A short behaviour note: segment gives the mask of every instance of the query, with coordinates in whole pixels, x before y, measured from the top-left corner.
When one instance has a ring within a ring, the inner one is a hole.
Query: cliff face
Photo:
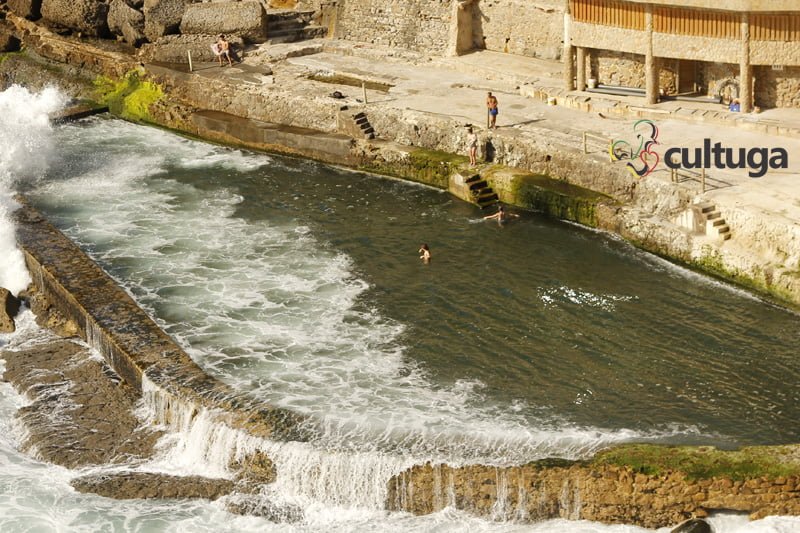
[[[390,479],[387,508],[421,514],[428,514],[450,506],[481,516],[499,520],[533,521],[556,518],[592,520],[607,523],[628,523],[650,528],[671,526],[691,517],[702,517],[712,510],[735,510],[749,513],[753,519],[771,515],[800,515],[800,476],[760,477],[734,481],[726,477],[691,479],[681,472],[673,472],[657,475],[638,473],[624,466],[544,461],[517,467],[493,467],[481,465],[458,467],[426,464],[414,467]]]

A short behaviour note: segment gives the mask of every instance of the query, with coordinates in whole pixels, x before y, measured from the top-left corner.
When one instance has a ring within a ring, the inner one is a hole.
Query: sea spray
[[[41,176],[47,167],[47,161],[51,148],[51,127],[48,116],[65,105],[65,97],[55,89],[49,88],[35,95],[22,87],[15,85],[0,93],[0,187],[0,285],[16,295],[27,287],[31,280],[26,268],[23,256],[16,243],[14,227],[11,216],[17,205],[13,198],[17,187],[21,182]]]

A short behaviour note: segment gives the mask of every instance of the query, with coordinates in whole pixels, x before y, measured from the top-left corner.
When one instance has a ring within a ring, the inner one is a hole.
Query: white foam
[[[21,87],[15,85],[0,93],[0,178],[0,285],[16,295],[28,286],[31,280],[22,254],[17,246],[14,227],[11,216],[18,206],[12,199],[17,183],[40,177],[47,167],[51,144],[49,115],[63,106],[65,99],[56,89],[46,89],[36,95]]]

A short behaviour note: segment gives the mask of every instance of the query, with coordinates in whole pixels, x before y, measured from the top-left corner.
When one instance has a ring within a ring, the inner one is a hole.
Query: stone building
[[[590,79],[609,85],[643,88],[647,103],[656,103],[661,95],[703,95],[727,101],[736,97],[740,100],[742,111],[751,111],[754,105],[765,107],[800,107],[800,3],[796,0],[673,0],[669,1],[619,0],[569,0],[565,13],[565,82],[568,89],[584,89]]]
[[[696,95],[724,101],[739,98],[744,112],[756,105],[763,107],[800,107],[800,2],[796,0],[656,0],[335,0],[337,21],[335,35],[344,39],[410,49],[435,55],[453,55],[479,48],[548,59],[564,59],[566,87],[583,89],[592,78],[601,84],[640,89],[649,104],[663,96]]]

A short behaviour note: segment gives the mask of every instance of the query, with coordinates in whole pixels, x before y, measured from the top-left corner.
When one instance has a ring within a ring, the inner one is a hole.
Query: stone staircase
[[[361,138],[368,139],[374,139],[376,136],[374,129],[370,123],[365,112],[361,111],[350,110],[348,106],[341,106],[337,115],[337,132],[350,136],[355,139]]]
[[[710,202],[704,202],[696,204],[705,220],[705,232],[707,236],[717,237],[725,241],[731,239],[731,233],[730,228],[722,217],[721,214],[714,204]]]
[[[374,129],[369,122],[368,118],[364,112],[360,112],[354,115],[353,114],[353,119],[358,129],[361,133],[365,139],[375,139],[375,134]]]
[[[302,11],[275,9],[269,9],[267,12],[267,29],[268,43],[273,44],[284,43],[301,41],[321,37],[325,37],[327,33],[327,29],[321,26],[313,24],[312,17],[315,11]]]
[[[466,180],[465,182],[469,189],[471,195],[473,199],[481,209],[485,209],[498,203],[498,196],[483,178],[479,174],[475,174]]]

